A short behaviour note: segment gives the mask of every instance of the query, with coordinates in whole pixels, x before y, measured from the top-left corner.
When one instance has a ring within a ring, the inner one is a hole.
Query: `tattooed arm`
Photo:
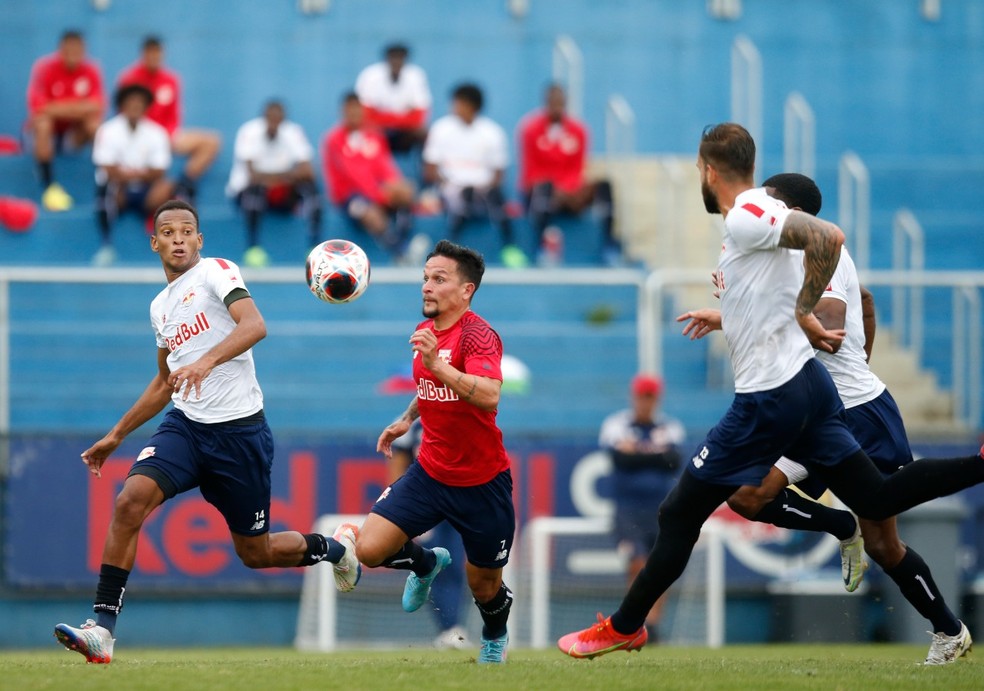
[[[866,361],[870,362],[871,355],[875,338],[876,324],[875,306],[873,294],[863,286],[860,286],[862,311],[863,329],[865,337],[865,343],[864,348],[866,355]]]
[[[844,339],[843,329],[827,330],[814,315],[813,311],[830,281],[838,264],[844,239],[843,233],[837,226],[802,212],[793,211],[785,221],[778,243],[780,247],[803,250],[805,274],[803,284],[797,298],[795,311],[797,320],[815,348],[830,352]]]
[[[415,395],[408,407],[399,418],[384,429],[377,441],[377,451],[383,453],[388,459],[392,457],[392,442],[407,433],[412,423],[420,417],[418,406],[418,399]]]

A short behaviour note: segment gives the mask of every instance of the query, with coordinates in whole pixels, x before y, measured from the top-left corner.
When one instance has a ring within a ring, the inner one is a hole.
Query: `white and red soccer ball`
[[[321,300],[335,304],[351,302],[361,296],[369,285],[370,277],[370,263],[364,251],[355,243],[342,239],[333,239],[321,243],[311,250],[307,258],[306,273],[308,286],[313,294]]]

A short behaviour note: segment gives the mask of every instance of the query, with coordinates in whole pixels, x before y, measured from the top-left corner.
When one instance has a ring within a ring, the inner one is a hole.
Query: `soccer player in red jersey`
[[[365,565],[410,570],[403,596],[403,609],[414,612],[427,600],[433,579],[451,562],[445,548],[426,549],[411,540],[446,519],[461,535],[467,557],[466,578],[484,623],[478,663],[504,663],[508,644],[507,621],[513,597],[501,578],[511,550],[515,525],[510,467],[496,419],[501,387],[502,340],[486,321],[471,311],[471,302],[484,274],[484,259],[475,251],[443,239],[434,247],[425,264],[422,291],[424,320],[410,337],[417,394],[403,415],[381,433],[376,448],[390,458],[393,441],[405,434],[418,417],[424,430],[417,460],[402,477],[384,490],[359,531],[350,525],[342,528],[357,534],[356,555]]]
[[[192,203],[196,195],[197,182],[210,167],[218,154],[221,144],[220,136],[214,131],[182,127],[181,82],[178,75],[164,66],[164,49],[162,40],[156,36],[147,36],[143,42],[140,60],[125,70],[118,79],[118,85],[140,84],[153,92],[153,102],[147,112],[146,116],[166,129],[171,139],[171,148],[174,155],[187,157],[182,176],[178,179],[175,195]]]
[[[321,148],[324,177],[328,182],[330,199],[355,224],[369,233],[385,248],[400,258],[406,249],[412,226],[412,206],[415,188],[401,174],[390,151],[386,138],[381,131],[366,124],[365,110],[356,93],[350,92],[343,97],[341,122],[324,137]]]
[[[591,206],[602,226],[604,246],[603,255],[607,263],[616,264],[621,258],[621,249],[613,234],[613,208],[611,184],[607,180],[589,181],[584,174],[590,136],[585,125],[567,113],[566,95],[561,85],[551,84],[546,91],[544,108],[526,116],[518,126],[519,160],[519,187],[528,207],[532,225],[543,246],[545,232],[555,216],[559,214],[579,215]]]
[[[50,211],[64,211],[72,208],[73,200],[54,179],[52,164],[56,148],[56,139],[67,138],[69,146],[78,147],[92,141],[102,120],[105,104],[101,72],[94,63],[86,59],[84,38],[79,31],[69,30],[62,33],[57,52],[37,59],[32,68],[27,92],[28,114],[27,127],[33,139],[34,156],[38,164],[44,191],[41,202]]]

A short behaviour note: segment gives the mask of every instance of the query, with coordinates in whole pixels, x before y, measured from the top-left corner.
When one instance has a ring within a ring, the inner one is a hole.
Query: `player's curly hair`
[[[484,257],[478,252],[470,248],[457,244],[446,239],[442,239],[434,247],[432,251],[428,254],[427,259],[437,256],[447,257],[456,261],[459,273],[469,282],[475,284],[475,292],[479,288],[485,269]]]
[[[706,162],[712,164],[721,175],[742,178],[749,178],[753,175],[756,149],[754,140],[748,131],[740,124],[727,122],[715,125],[709,125],[703,130],[699,150],[700,157]]]

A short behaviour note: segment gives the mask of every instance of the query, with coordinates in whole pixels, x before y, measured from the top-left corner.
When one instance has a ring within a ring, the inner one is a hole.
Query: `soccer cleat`
[[[570,633],[558,639],[558,647],[564,653],[572,657],[580,659],[589,659],[602,655],[621,650],[628,651],[639,651],[645,646],[648,640],[648,636],[645,625],[632,634],[624,635],[614,630],[612,626],[610,617],[605,618],[598,612],[596,624],[586,629]]]
[[[840,547],[843,581],[846,592],[854,592],[859,586],[869,565],[864,555],[864,545],[860,530],[860,525],[858,525],[853,536],[849,539],[840,541]]]
[[[454,626],[441,632],[434,641],[435,648],[440,649],[450,649],[461,650],[471,648],[472,644],[467,635],[466,631],[461,626]]]
[[[96,625],[95,620],[89,619],[80,627],[76,628],[60,622],[55,628],[54,634],[58,641],[69,650],[73,650],[85,656],[88,663],[107,664],[111,663],[115,641],[107,628]]]
[[[260,246],[256,245],[248,248],[244,254],[243,262],[247,267],[260,268],[270,265],[270,259],[268,253]]]
[[[951,636],[940,633],[929,632],[933,639],[924,665],[943,665],[952,663],[971,650],[973,641],[966,625],[961,620],[961,628],[958,634]]]
[[[73,199],[64,189],[59,183],[53,181],[45,190],[42,196],[42,204],[46,210],[54,212],[60,212],[70,210],[73,205]]]
[[[358,535],[358,528],[352,523],[342,523],[336,530],[332,537],[344,547],[345,551],[338,563],[332,564],[336,587],[341,592],[350,592],[355,588],[361,577],[361,566],[356,555],[355,541]]]
[[[509,638],[508,631],[500,637],[492,639],[487,639],[483,636],[481,640],[479,656],[477,660],[478,664],[502,664],[506,662]]]
[[[413,571],[408,575],[402,599],[402,606],[405,612],[413,612],[419,609],[429,597],[432,582],[442,570],[451,564],[451,558],[447,549],[439,547],[433,549],[436,559],[436,564],[426,577],[418,577]]]

